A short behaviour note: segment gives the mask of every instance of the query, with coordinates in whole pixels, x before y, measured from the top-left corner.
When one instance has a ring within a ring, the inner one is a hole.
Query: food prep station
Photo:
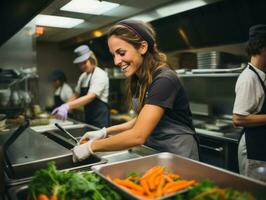
[[[60,130],[54,125],[46,125],[44,126],[18,128],[7,133],[0,135],[1,139],[1,144],[5,147],[1,153],[4,165],[1,174],[3,174],[1,185],[6,185],[2,190],[6,193],[9,199],[23,199],[20,195],[26,195],[27,188],[27,184],[31,179],[35,171],[39,169],[46,168],[48,163],[52,161],[54,162],[59,170],[84,171],[91,171],[92,166],[101,164],[127,160],[157,153],[157,151],[145,146],[136,147],[128,150],[109,152],[101,152],[91,156],[83,162],[73,163],[71,149],[76,143],[67,135]],[[61,123],[61,126],[78,139],[87,131],[94,130],[98,128],[86,124],[73,121],[73,123]],[[9,142],[13,135],[13,141]],[[8,145],[4,145],[7,143],[11,143]]]
[[[84,171],[91,171],[92,169],[104,179],[107,181],[106,175],[108,174],[114,177],[125,177],[128,172],[133,171],[140,173],[155,165],[162,165],[171,171],[178,171],[182,176],[199,180],[210,179],[222,186],[229,186],[251,192],[261,195],[265,195],[266,185],[260,182],[255,181],[228,171],[168,153],[160,153],[146,146],[135,147],[128,150],[109,152],[100,152],[93,155],[88,159],[82,162],[73,164],[71,150],[76,143],[70,137],[53,125],[50,125],[43,128],[29,127],[22,131],[8,148],[4,157],[8,157],[10,165],[4,166],[4,180],[6,197],[12,200],[26,199],[27,193],[27,185],[33,176],[35,171],[39,169],[46,168],[49,161],[54,161],[59,170]],[[73,135],[77,139],[81,137],[85,131],[94,130],[98,128],[82,123],[75,122],[74,123],[61,124],[63,128]],[[124,190],[114,185],[112,186],[126,199],[138,199]],[[18,129],[14,132],[3,135],[5,139],[0,141],[7,142],[12,134],[15,135]]]

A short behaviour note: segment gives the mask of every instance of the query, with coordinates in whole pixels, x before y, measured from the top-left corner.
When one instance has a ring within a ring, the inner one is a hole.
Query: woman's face
[[[127,42],[115,36],[111,36],[108,40],[108,44],[110,53],[113,55],[114,63],[114,64],[118,66],[126,77],[129,77],[135,74],[137,74],[138,70],[143,62],[143,56],[146,52],[144,49],[144,52],[142,46],[138,49],[137,50],[134,46]]]
[[[83,72],[87,72],[88,73],[92,71],[93,67],[93,66],[90,61],[89,59],[79,64],[80,67]]]

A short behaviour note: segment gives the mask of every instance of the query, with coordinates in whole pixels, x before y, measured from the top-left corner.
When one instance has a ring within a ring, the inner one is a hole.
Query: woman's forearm
[[[68,104],[70,109],[73,109],[78,107],[83,106],[89,103],[95,99],[96,98],[96,94],[92,93],[90,93],[86,95],[78,98],[74,100],[67,103]]]
[[[127,130],[131,129],[134,125],[136,121],[136,118],[135,118],[131,120],[122,124],[117,125],[113,126],[107,128],[107,135],[114,135]]]
[[[250,127],[266,125],[266,115],[264,114],[251,114],[246,116],[234,114],[233,117],[233,123],[235,126]]]

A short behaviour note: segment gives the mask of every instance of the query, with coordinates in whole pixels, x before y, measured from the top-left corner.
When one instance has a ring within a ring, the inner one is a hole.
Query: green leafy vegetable
[[[30,199],[36,200],[39,194],[44,194],[49,197],[50,196],[55,195],[61,200],[71,200],[75,199],[84,200],[121,200],[120,195],[115,191],[104,181],[100,177],[93,173],[87,172],[66,172],[58,171],[54,163],[49,163],[47,169],[43,169],[36,172],[32,180],[29,185],[29,195]]]
[[[237,190],[229,188],[227,188],[223,189],[215,185],[212,181],[208,180],[205,180],[196,185],[189,191],[187,195],[180,194],[176,196],[176,200],[255,200],[255,199],[250,193],[246,192],[241,192]]]

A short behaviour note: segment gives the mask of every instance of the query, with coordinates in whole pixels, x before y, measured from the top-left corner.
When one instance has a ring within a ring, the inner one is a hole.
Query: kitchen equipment
[[[209,116],[212,114],[212,110],[211,105],[202,103],[190,102],[189,104],[192,114],[198,115]]]
[[[6,191],[5,186],[4,171],[4,164],[3,166],[4,160],[4,152],[2,146],[0,146],[0,195],[1,193],[0,199],[4,200],[5,198],[5,189]]]
[[[6,123],[6,118],[7,118],[6,114],[0,114],[0,129],[4,127],[5,127]]]
[[[228,63],[237,63],[237,57],[234,55],[229,53],[223,52],[213,51],[209,51],[211,52],[198,52],[197,55],[197,63],[198,69],[210,69],[225,68],[225,66],[228,66]],[[240,59],[239,62],[240,64]]]
[[[129,150],[116,151],[108,152],[97,152],[96,155],[101,157],[101,158],[105,160],[105,159],[108,160],[108,163],[115,162],[119,161],[126,160],[138,157],[141,157],[157,153],[159,152],[155,150],[143,145],[139,146],[137,146],[132,148]],[[12,187],[8,190],[8,196],[9,194],[11,200],[17,200],[26,199],[28,192],[28,187],[25,182],[24,184],[17,185]]]
[[[8,88],[9,89],[0,89],[0,106],[7,106],[10,100],[11,92],[12,91]]]
[[[16,90],[12,92],[11,97],[11,102],[13,106],[17,106],[21,103],[21,99],[18,90],[17,92]]]
[[[29,182],[34,174],[36,170],[47,167],[48,162],[55,162],[58,169],[63,170],[84,170],[82,169],[90,170],[90,167],[94,165],[106,163],[108,161],[104,158],[100,158],[96,155],[92,155],[87,159],[81,162],[73,163],[71,149],[77,144],[69,141],[64,138],[49,132],[39,133],[34,132],[33,130],[29,128],[13,144],[9,149],[8,153],[9,157],[9,165],[11,170],[5,170],[6,184],[9,187],[18,185]]]
[[[29,120],[26,120],[25,122],[20,125],[8,139],[4,144],[3,147],[4,151],[5,163],[6,171],[10,176],[11,174],[11,176],[15,174],[15,171],[14,173],[13,168],[10,161],[8,157],[8,155],[7,151],[11,144],[18,138],[20,134],[24,132],[24,130],[28,128],[29,126],[29,122],[30,124]]]
[[[125,161],[97,166],[92,167],[93,171],[94,171],[103,178],[128,197],[128,199],[139,199],[139,198],[113,183],[108,177],[115,178],[125,178],[130,173],[135,172],[140,175],[152,167],[159,165],[164,166],[168,172],[174,172],[179,174],[182,178],[187,179],[195,179],[199,181],[209,179],[215,182],[218,186],[225,187],[231,187],[242,191],[246,191],[250,192],[259,197],[265,197],[266,193],[266,184],[254,180],[231,172],[218,168],[196,161],[186,158],[170,153],[161,153],[153,155],[129,160],[130,161]],[[165,199],[164,197],[157,199]]]
[[[63,171],[66,170],[76,171],[77,170],[90,170],[90,169],[93,165],[97,165],[107,163],[106,159],[100,158],[96,155],[92,155],[87,159],[77,163],[73,163],[72,158],[72,154],[70,153],[65,155],[50,157],[45,159],[33,161],[31,162],[19,164],[12,164],[13,170],[15,172],[13,176],[8,176],[7,179],[7,184],[10,186],[20,185],[20,184],[29,182],[34,174],[36,170],[38,170],[42,168],[46,168],[48,163],[51,162],[55,162],[56,165],[58,169]]]
[[[59,129],[64,133],[68,135],[75,143],[76,141],[76,144],[79,144],[79,141],[73,136],[71,135],[73,134],[71,134],[57,123],[55,123],[55,126]]]

